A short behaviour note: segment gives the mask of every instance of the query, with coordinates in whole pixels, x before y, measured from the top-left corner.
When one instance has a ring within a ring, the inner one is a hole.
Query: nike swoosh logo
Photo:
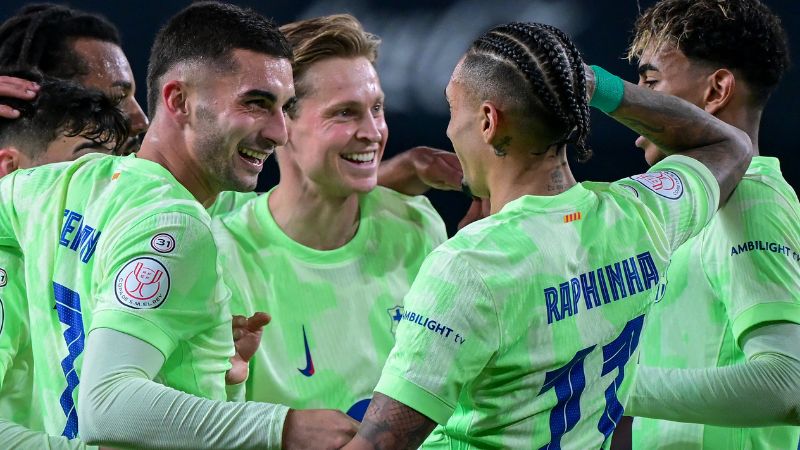
[[[305,330],[303,325],[303,334],[305,351],[306,363],[306,369],[297,369],[301,374],[307,377],[311,377],[315,372],[312,358],[311,356],[309,347]]]

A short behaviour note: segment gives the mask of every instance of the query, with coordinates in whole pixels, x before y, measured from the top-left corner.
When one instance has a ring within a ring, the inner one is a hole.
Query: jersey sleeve
[[[221,318],[230,316],[220,312],[222,307],[227,310],[227,292],[219,278],[217,267],[217,250],[208,224],[191,215],[181,212],[151,214],[108,242],[94,280],[97,285],[98,299],[90,329],[108,328],[122,332],[147,342],[162,352],[166,360],[180,341],[186,340],[208,328],[219,326]]]
[[[652,167],[647,173],[637,175],[612,183],[617,186],[624,188],[627,195],[633,194],[652,215],[647,219],[657,221],[656,226],[661,226],[673,251],[687,240],[700,232],[717,210],[719,202],[719,185],[712,173],[700,162],[692,158],[680,155],[672,155]]]
[[[405,306],[401,322],[398,326],[395,344],[375,390],[403,403],[440,424],[444,424],[453,413],[462,389],[479,375],[500,346],[498,315],[490,292],[477,272],[456,253],[450,253],[440,248],[427,257],[404,302]]]
[[[2,387],[5,376],[13,364],[18,351],[29,339],[27,300],[25,295],[23,267],[21,254],[11,250],[0,247],[0,392],[2,392]]]
[[[773,188],[762,182],[746,179],[738,185],[734,194],[725,206],[719,212],[718,222],[725,228],[712,236],[704,236],[702,258],[715,292],[720,292],[721,300],[725,305],[731,320],[734,338],[738,341],[744,332],[757,325],[777,321],[786,321],[800,324],[800,230],[800,209],[796,203],[777,193]]]

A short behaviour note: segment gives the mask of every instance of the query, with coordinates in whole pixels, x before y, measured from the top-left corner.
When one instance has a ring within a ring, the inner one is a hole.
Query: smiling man
[[[221,245],[221,259],[232,294],[232,312],[249,316],[257,311],[268,311],[274,318],[251,365],[252,371],[247,388],[247,399],[276,402],[299,408],[337,408],[361,420],[384,362],[394,344],[394,332],[403,312],[403,300],[426,254],[446,239],[444,223],[425,197],[410,197],[377,185],[378,168],[389,135],[384,116],[384,95],[374,66],[379,43],[378,37],[365,32],[359,22],[350,15],[333,15],[293,23],[281,27],[293,48],[297,101],[289,111],[289,141],[276,151],[281,177],[277,187],[231,214],[215,221],[215,237]]]
[[[136,157],[86,156],[70,164],[18,171],[0,181],[0,244],[22,252],[25,266],[32,332],[48,351],[34,351],[35,368],[60,365],[64,371],[46,371],[51,383],[40,385],[38,411],[56,423],[46,431],[71,437],[78,435],[87,443],[139,448],[307,448],[312,442],[333,447],[355,431],[346,415],[333,411],[299,411],[275,404],[227,402],[226,384],[241,383],[247,375],[247,354],[234,354],[227,291],[222,283],[208,214],[202,206],[223,189],[253,189],[260,166],[242,156],[243,151],[266,153],[287,140],[284,109],[294,96],[290,46],[271,21],[253,11],[222,3],[206,2],[191,5],[172,18],[159,33],[152,50],[148,78],[153,122]]]

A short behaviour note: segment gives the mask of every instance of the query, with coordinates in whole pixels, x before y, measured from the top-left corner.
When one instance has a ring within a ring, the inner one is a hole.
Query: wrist
[[[612,74],[601,67],[594,65],[590,67],[594,75],[594,91],[589,103],[593,107],[597,108],[607,114],[611,113],[617,109],[621,103],[624,95],[624,81],[617,76]]]

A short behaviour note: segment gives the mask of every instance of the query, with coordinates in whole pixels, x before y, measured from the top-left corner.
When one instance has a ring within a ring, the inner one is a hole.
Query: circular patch
[[[2,287],[6,286],[8,280],[7,279],[7,273],[4,269],[0,268],[0,287]]]
[[[683,183],[679,175],[672,171],[662,171],[658,172],[650,172],[632,176],[631,179],[635,180],[648,189],[659,195],[668,199],[675,200],[681,197],[684,190]]]
[[[4,327],[4,306],[1,298],[0,300],[0,333],[1,335]]]
[[[160,233],[151,238],[151,247],[155,250],[161,253],[169,253],[173,251],[175,247],[175,242],[174,238],[170,235],[165,233]]]
[[[168,271],[162,263],[152,258],[141,257],[132,260],[123,266],[117,275],[114,283],[116,296],[119,302],[134,309],[153,309],[158,307],[166,300],[170,287],[170,279]]]

